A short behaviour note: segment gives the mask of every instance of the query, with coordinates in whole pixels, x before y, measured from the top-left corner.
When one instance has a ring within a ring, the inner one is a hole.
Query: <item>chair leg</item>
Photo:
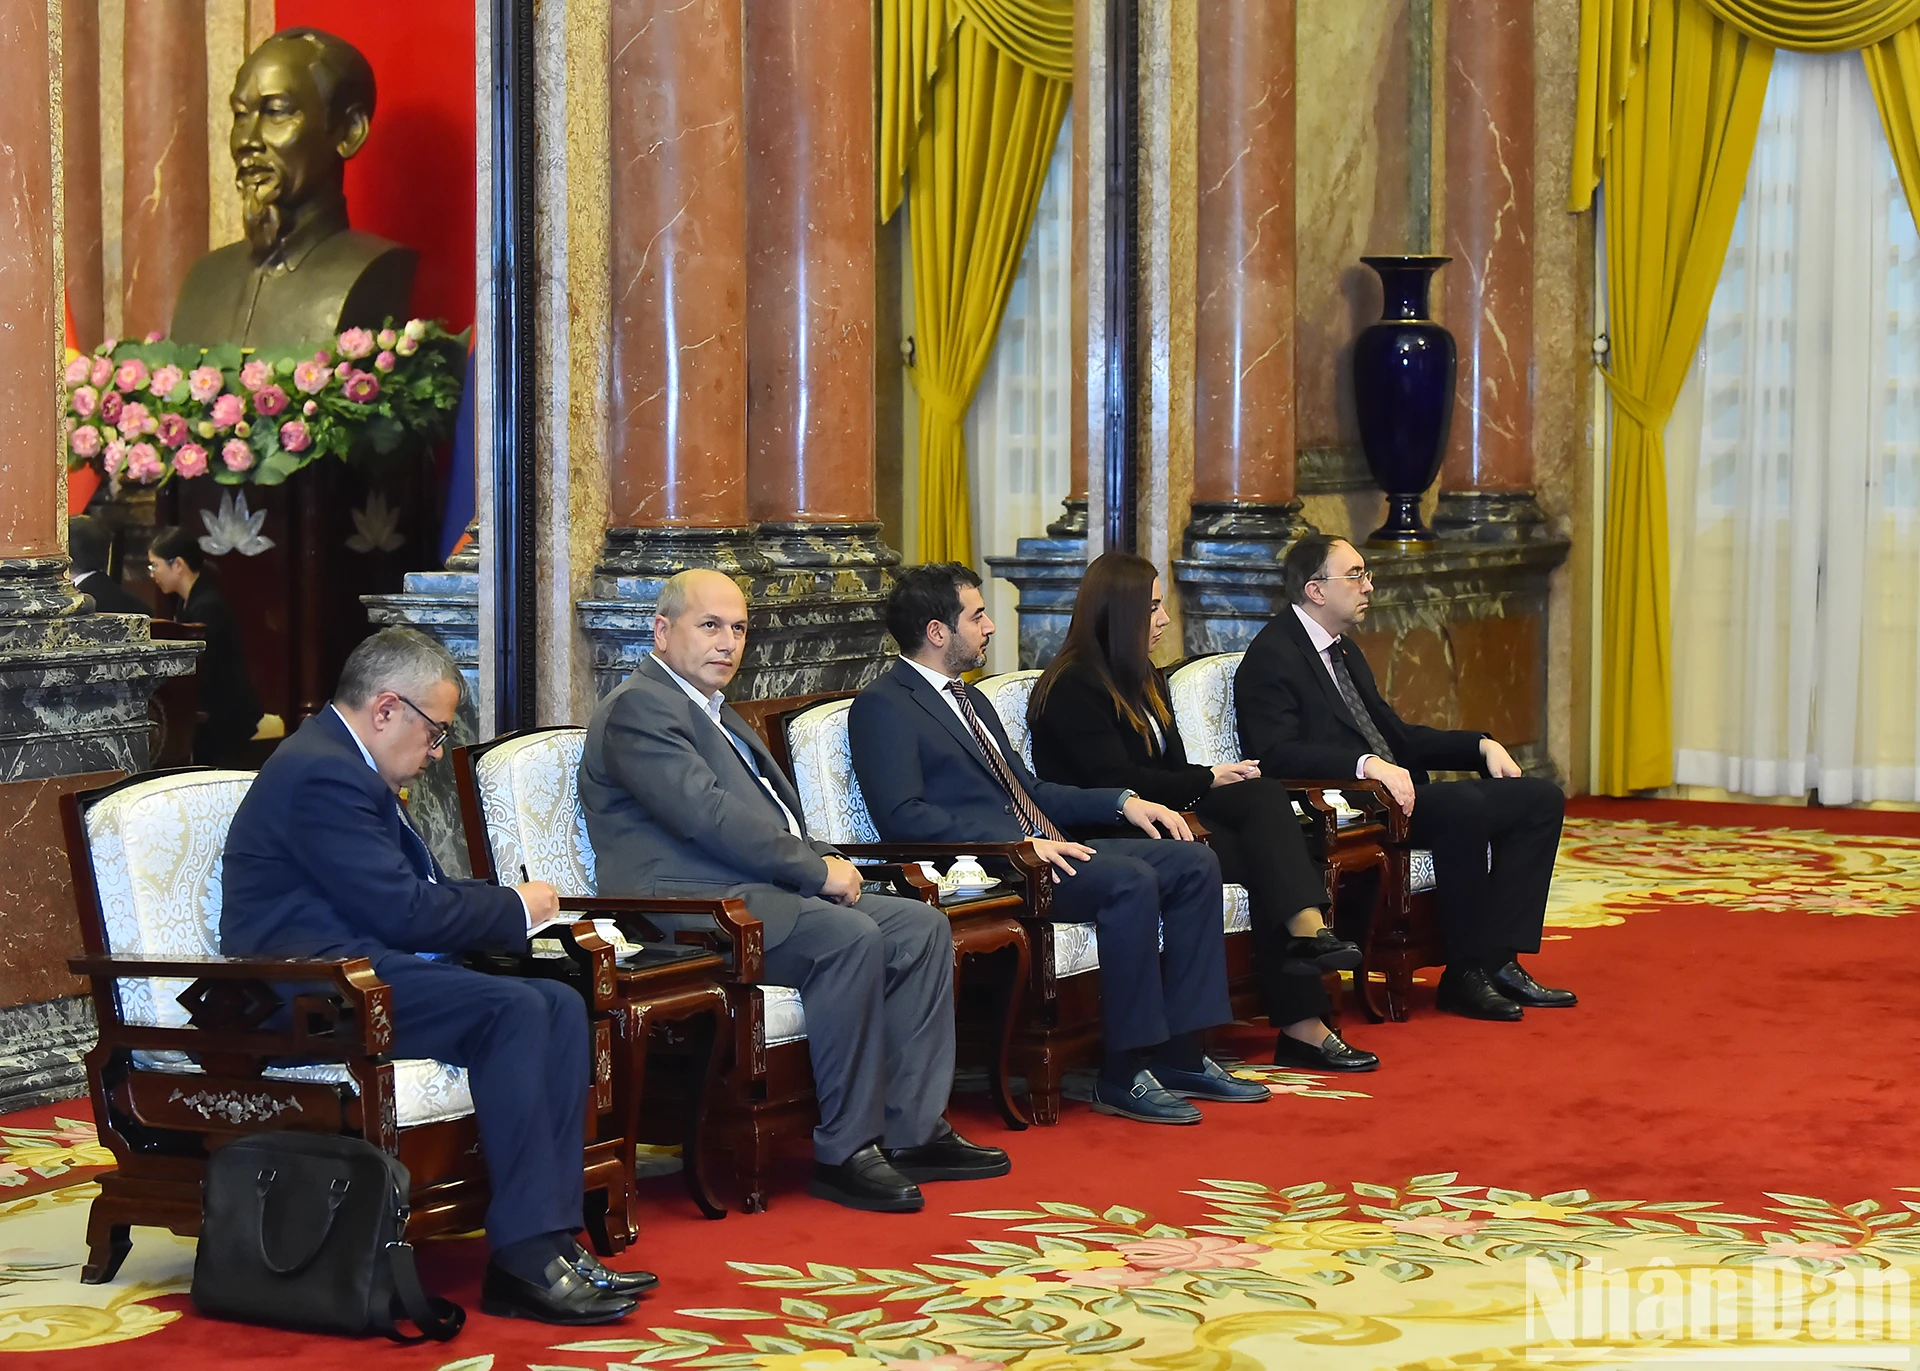
[[[1009,1130],[1022,1131],[1030,1126],[1026,1112],[1022,1110],[1011,1089],[1009,1063],[1021,995],[1029,975],[1029,962],[1026,944],[1022,941],[1008,945],[1013,954],[1011,971],[999,983],[996,1001],[996,1013],[1000,1027],[999,1040],[990,1067],[991,1087],[995,1102]]]
[[[617,1249],[614,1243],[609,1218],[613,1198],[608,1189],[588,1190],[584,1200],[584,1211],[585,1229],[594,1252],[601,1257],[615,1255]]]
[[[742,1150],[737,1159],[743,1196],[742,1209],[748,1213],[765,1212],[768,1206],[767,1193],[768,1177],[771,1167],[771,1139],[766,1130],[755,1121],[750,1121],[745,1130],[746,1135],[742,1142]]]
[[[1061,1086],[1062,1071],[1056,1057],[1049,1053],[1037,1058],[1026,1072],[1029,1085],[1030,1111],[1034,1125],[1051,1127],[1059,1122],[1062,1097]]]
[[[1387,969],[1387,1014],[1393,1022],[1406,1022],[1410,1015],[1413,969],[1411,957],[1400,956],[1390,960]]]
[[[130,1224],[116,1222],[111,1207],[96,1200],[89,1212],[88,1237],[89,1258],[83,1268],[81,1280],[86,1284],[104,1284],[113,1279],[131,1251]]]
[[[682,1135],[682,1156],[683,1172],[690,1196],[707,1219],[721,1219],[728,1212],[713,1193],[709,1172],[709,1114],[720,1071],[720,1029],[727,1011],[723,1001],[716,1007],[712,1005],[695,1020],[691,1031],[694,1036],[693,1061],[699,1064],[697,1080],[689,1095]]]

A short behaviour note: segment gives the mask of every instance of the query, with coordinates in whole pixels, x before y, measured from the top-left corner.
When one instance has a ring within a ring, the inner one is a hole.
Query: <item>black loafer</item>
[[[1506,996],[1494,985],[1491,973],[1480,966],[1459,970],[1450,967],[1443,973],[1437,992],[1437,1007],[1443,1011],[1471,1018],[1493,1021],[1517,1021],[1525,1017],[1521,1006]]]
[[[1330,1031],[1319,1047],[1313,1046],[1285,1034],[1278,1035],[1273,1064],[1314,1071],[1362,1073],[1376,1070],[1381,1062],[1376,1054],[1351,1047],[1336,1033]]]
[[[915,1184],[894,1167],[876,1144],[868,1144],[836,1166],[815,1161],[808,1191],[811,1195],[859,1210],[892,1213],[916,1212],[924,1207],[924,1198]]]
[[[1339,939],[1330,929],[1323,928],[1310,936],[1290,938],[1284,953],[1285,959],[1311,963],[1320,971],[1356,970],[1362,963],[1362,951],[1356,943]]]
[[[495,1317],[521,1318],[557,1325],[594,1325],[616,1321],[634,1310],[638,1301],[631,1295],[606,1291],[578,1272],[573,1265],[557,1254],[544,1268],[545,1285],[524,1280],[489,1262],[483,1278],[481,1301],[482,1312]]]
[[[573,1264],[574,1270],[603,1290],[622,1295],[637,1295],[659,1285],[658,1275],[642,1270],[618,1271],[604,1265],[596,1255],[576,1244]]]
[[[1550,1008],[1571,1007],[1577,1004],[1577,996],[1571,991],[1541,986],[1514,958],[1490,974],[1492,984],[1505,998],[1528,1007]]]
[[[1152,1073],[1163,1089],[1178,1097],[1221,1102],[1262,1102],[1271,1099],[1271,1090],[1261,1082],[1241,1080],[1233,1076],[1210,1057],[1202,1057],[1202,1070],[1196,1072],[1155,1066]]]
[[[971,1143],[947,1125],[942,1133],[924,1144],[883,1150],[886,1160],[903,1178],[916,1184],[932,1181],[984,1179],[1008,1174],[1011,1162],[1003,1150]]]
[[[1141,1122],[1177,1125],[1199,1124],[1203,1117],[1199,1109],[1163,1088],[1152,1071],[1140,1070],[1124,1090],[1110,1085],[1103,1077],[1096,1080],[1091,1104],[1095,1111]]]

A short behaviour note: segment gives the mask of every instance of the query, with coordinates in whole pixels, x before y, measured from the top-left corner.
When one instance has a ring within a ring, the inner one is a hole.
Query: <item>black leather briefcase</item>
[[[450,1340],[464,1324],[465,1311],[451,1301],[426,1295],[419,1284],[412,1247],[404,1241],[411,1180],[404,1165],[362,1138],[282,1130],[245,1136],[219,1149],[209,1160],[204,1184],[203,1217],[191,1292],[194,1306],[205,1315],[313,1332],[358,1336],[378,1332],[403,1343]],[[398,1324],[410,1319],[421,1331],[407,1334]]]

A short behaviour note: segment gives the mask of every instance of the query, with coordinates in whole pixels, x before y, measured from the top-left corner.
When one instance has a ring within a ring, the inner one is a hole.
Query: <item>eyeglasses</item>
[[[1361,567],[1339,576],[1328,576],[1324,575],[1309,578],[1309,582],[1316,581],[1329,582],[1335,580],[1340,580],[1358,584],[1362,583],[1371,585],[1373,581],[1373,574],[1369,568]]]
[[[436,720],[417,705],[410,700],[396,692],[396,697],[411,709],[434,730],[428,744],[428,751],[438,751],[449,738],[452,728],[452,720],[443,723]]]

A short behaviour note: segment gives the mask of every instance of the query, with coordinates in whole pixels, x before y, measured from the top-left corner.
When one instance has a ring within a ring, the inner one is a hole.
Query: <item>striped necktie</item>
[[[1010,798],[1015,815],[1028,835],[1056,841],[1066,841],[1065,835],[1049,821],[1022,786],[984,728],[974,709],[963,681],[953,679],[947,686],[959,703],[961,711],[990,769]]]

